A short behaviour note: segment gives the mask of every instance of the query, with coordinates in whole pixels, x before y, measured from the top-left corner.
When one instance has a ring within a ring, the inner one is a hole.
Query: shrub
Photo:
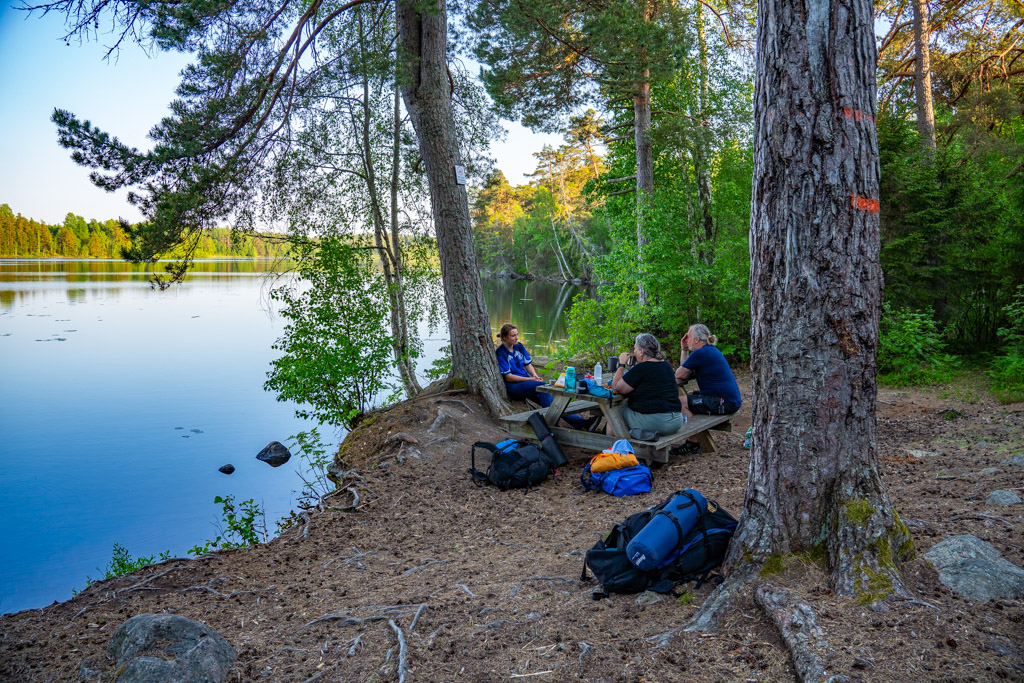
[[[217,549],[235,548],[257,545],[267,540],[265,514],[262,505],[255,504],[253,499],[248,499],[236,505],[232,494],[224,497],[216,496],[214,502],[222,505],[222,524],[219,528],[219,535],[214,539],[205,541],[203,545],[197,545],[187,551],[190,555],[202,555]]]
[[[1007,354],[995,358],[988,373],[991,383],[991,387],[1000,403],[1008,403],[1024,401],[1024,284],[1017,288],[1014,301],[1002,309],[1009,322],[1008,327],[998,329],[998,335],[1004,344]]]
[[[884,308],[879,330],[878,369],[880,382],[894,386],[932,384],[949,380],[957,363],[956,359],[944,352],[944,344],[936,322],[929,313],[907,310],[893,310],[887,303]]]

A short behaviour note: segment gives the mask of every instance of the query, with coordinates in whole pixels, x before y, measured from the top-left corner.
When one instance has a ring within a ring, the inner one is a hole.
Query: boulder
[[[278,467],[286,463],[290,459],[291,454],[287,448],[281,443],[276,441],[272,441],[257,454],[257,459],[265,462],[273,467]]]
[[[1013,466],[1019,466],[1024,467],[1024,454],[1020,454],[1012,457],[1002,462],[1004,465]]]
[[[115,679],[120,683],[220,683],[226,679],[229,670],[236,658],[235,650],[224,638],[204,624],[173,614],[141,614],[127,620],[117,628],[107,647],[108,654],[116,660],[116,668],[120,673]]]
[[[992,545],[972,535],[960,535],[944,540],[931,548],[923,557],[938,571],[940,581],[956,593],[973,600],[987,600],[995,598],[1014,598],[1024,594],[1024,570],[1005,560]]]
[[[985,504],[993,506],[1004,506],[1017,504],[1021,502],[1021,498],[1012,490],[995,490],[986,497]]]
[[[219,472],[229,475],[235,471],[235,467],[229,463],[218,468]]]

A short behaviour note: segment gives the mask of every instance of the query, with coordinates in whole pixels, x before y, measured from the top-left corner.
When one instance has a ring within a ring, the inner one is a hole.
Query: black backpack
[[[545,454],[533,444],[511,440],[506,440],[496,444],[485,442],[476,442],[471,448],[471,467],[468,471],[479,486],[489,482],[503,490],[515,488],[526,488],[528,493],[530,487],[543,481],[549,476],[551,469]],[[475,469],[475,452],[478,447],[491,452],[492,456],[490,465],[485,473]]]
[[[654,516],[681,492],[675,492],[660,504],[633,515],[614,527],[605,539],[596,543],[586,554],[581,580],[588,580],[587,567],[602,585],[602,591],[593,593],[594,600],[608,597],[609,593],[638,593],[648,590],[660,593],[669,593],[677,583],[696,580],[698,589],[722,562],[727,548],[738,523],[736,519],[713,501],[708,500],[708,512],[699,514],[694,526],[686,533],[678,546],[679,554],[673,562],[664,567],[649,571],[640,570],[627,557],[626,546]]]

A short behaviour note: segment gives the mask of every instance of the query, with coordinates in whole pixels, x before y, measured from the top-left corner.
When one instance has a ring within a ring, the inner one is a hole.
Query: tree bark
[[[894,511],[877,471],[875,404],[877,339],[883,277],[879,264],[879,162],[875,124],[875,46],[871,0],[765,0],[759,5],[752,216],[750,230],[752,331],[751,336],[754,437],[743,514],[725,563],[728,569],[759,563],[774,555],[807,552],[826,559],[834,592],[871,601],[903,589],[898,563],[914,551],[909,533]]]
[[[927,148],[932,150],[936,149],[935,126],[930,73],[930,52],[929,43],[930,37],[929,14],[926,0],[912,0],[916,59],[914,80],[917,111],[917,126],[922,143]]]
[[[712,208],[712,191],[708,147],[710,142],[708,138],[709,77],[708,52],[703,15],[703,5],[697,4],[697,25],[698,45],[700,56],[700,89],[698,123],[696,134],[696,143],[694,147],[694,161],[697,184],[699,224],[698,245],[698,256],[704,264],[710,266],[714,260],[716,238]]]
[[[640,275],[638,297],[640,305],[647,304],[647,295],[644,284],[645,265],[645,248],[648,241],[645,231],[647,205],[653,190],[653,150],[650,138],[651,120],[650,82],[646,79],[637,84],[634,99],[634,123],[636,166],[636,227],[639,271]],[[648,76],[650,71],[644,70],[644,77]]]
[[[509,409],[498,370],[473,240],[466,188],[456,182],[457,145],[451,106],[451,93],[446,59],[447,35],[445,0],[399,0],[396,9],[400,46],[406,68],[402,85],[403,98],[415,129],[428,180],[451,338],[453,381],[462,382],[480,395],[493,414],[505,414]]]

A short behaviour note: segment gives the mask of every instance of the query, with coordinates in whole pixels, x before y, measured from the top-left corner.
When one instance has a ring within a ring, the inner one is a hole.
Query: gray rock
[[[1024,467],[1024,454],[1020,454],[1012,457],[1002,462],[1003,465],[1012,466],[1017,466]]]
[[[286,463],[292,455],[284,445],[276,441],[272,441],[256,455],[256,458],[267,463],[273,467],[278,467]]]
[[[923,556],[938,572],[941,583],[960,595],[975,600],[987,600],[995,598],[1013,598],[1024,594],[1024,570],[1005,560],[992,545],[971,535],[962,535],[949,538],[937,544]]]
[[[907,455],[914,458],[921,459],[935,457],[939,455],[938,453],[932,451],[922,450],[908,450]]]
[[[995,490],[986,497],[985,502],[987,505],[1000,506],[1013,505],[1021,502],[1020,498],[1013,490]]]
[[[225,680],[236,657],[235,651],[225,639],[204,624],[177,615],[167,614],[141,614],[127,620],[117,628],[107,647],[108,654],[117,661],[116,668],[122,671],[116,680],[120,683],[220,683]]]
[[[1001,656],[1017,656],[1017,651],[1013,642],[1007,637],[995,635],[982,643],[985,647]]]
[[[229,463],[218,468],[219,472],[229,475],[235,471],[235,467]]]
[[[641,605],[653,605],[662,602],[663,599],[661,595],[652,591],[644,591],[636,600],[636,604]]]
[[[1001,468],[990,467],[984,469],[979,472],[979,475],[984,476],[999,474],[1003,472]]]

